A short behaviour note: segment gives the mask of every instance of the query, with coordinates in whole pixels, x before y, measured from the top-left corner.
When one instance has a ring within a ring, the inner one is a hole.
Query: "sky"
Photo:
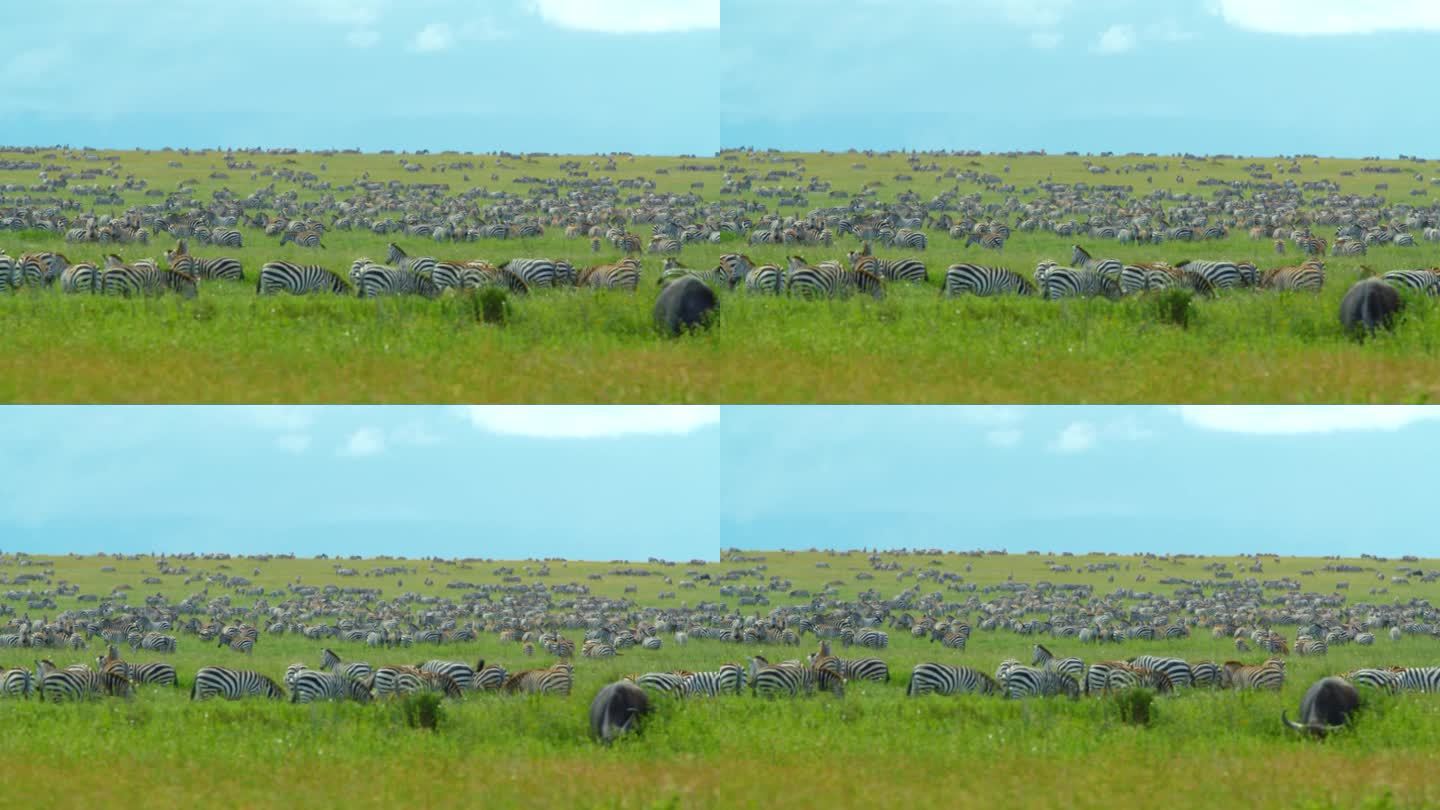
[[[573,559],[717,559],[719,544],[717,515],[719,408],[706,406],[374,407],[17,407],[0,408],[0,552],[71,553],[222,552],[518,558],[557,556]]]
[[[1440,407],[891,407],[726,407],[722,415],[722,536],[726,549],[913,548],[1233,554],[1261,552],[1303,556],[1377,554],[1434,556],[1435,459],[1440,443]]]
[[[1429,74],[1429,56],[1440,41],[1440,4],[1430,0],[905,0],[722,0],[724,63],[721,90],[721,142],[725,147],[758,146],[802,150],[864,148],[1230,153],[1256,155],[1311,153],[1332,156],[1426,154],[1440,119],[1440,106],[1426,103],[1413,78]]]
[[[1423,153],[1440,121],[1440,106],[1426,103],[1422,85],[1440,30],[1440,4],[1429,0],[850,0],[250,0],[239,4],[205,0],[55,0],[5,4],[6,49],[0,56],[0,139],[11,144],[64,144],[102,147],[231,146],[595,153],[712,154],[720,147],[753,146],[803,150],[865,148],[1317,154],[1348,157]]]
[[[51,0],[43,2],[6,1],[3,13],[6,47],[0,57],[0,140],[8,144],[68,144],[110,148],[204,146],[577,152],[627,151],[654,154],[713,154],[717,148],[719,0],[136,0]]]

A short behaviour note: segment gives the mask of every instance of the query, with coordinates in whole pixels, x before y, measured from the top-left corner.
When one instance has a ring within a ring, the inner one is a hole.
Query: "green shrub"
[[[1168,289],[1155,297],[1154,302],[1156,319],[1161,323],[1179,326],[1183,328],[1188,328],[1192,311],[1193,293],[1187,290],[1177,289]]]
[[[419,692],[404,696],[401,701],[400,708],[408,727],[436,731],[444,719],[443,699],[439,694],[432,692]]]
[[[476,320],[487,324],[504,325],[508,318],[509,312],[508,291],[500,287],[488,286],[479,289],[471,298],[473,310]]]
[[[1154,708],[1155,692],[1149,689],[1134,688],[1117,691],[1110,699],[1122,722],[1129,725],[1149,726],[1154,718],[1155,714]]]

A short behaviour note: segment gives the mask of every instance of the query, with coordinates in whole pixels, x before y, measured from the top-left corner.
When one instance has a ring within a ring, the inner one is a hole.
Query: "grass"
[[[1427,776],[1440,741],[1440,699],[1433,695],[1371,696],[1356,726],[1319,744],[1285,732],[1278,719],[1315,677],[1364,665],[1433,665],[1436,640],[1409,635],[1394,643],[1382,634],[1374,647],[1338,646],[1325,658],[1289,658],[1287,686],[1281,695],[1198,691],[1155,699],[1148,725],[1126,723],[1113,701],[1007,701],[974,697],[909,699],[903,695],[912,665],[933,659],[992,669],[1005,656],[1028,661],[1035,638],[976,630],[968,650],[956,653],[891,630],[891,684],[851,684],[845,697],[769,702],[743,697],[660,703],[642,735],[603,750],[586,737],[585,705],[601,685],[628,672],[713,666],[759,652],[781,659],[812,648],[748,648],[703,641],[651,651],[632,649],[613,661],[576,660],[576,692],[568,699],[478,695],[445,704],[437,731],[411,727],[404,705],[190,704],[185,689],[150,688],[132,700],[69,705],[0,701],[0,754],[8,763],[7,794],[21,799],[60,796],[78,805],[102,798],[179,805],[200,797],[222,806],[272,805],[277,797],[317,806],[437,803],[467,794],[494,806],[733,807],[775,802],[848,806],[936,804],[962,796],[967,803],[1101,807],[1164,799],[1175,807],[1211,807],[1224,802],[1300,808],[1434,806],[1440,790]],[[887,595],[902,588],[892,572],[873,571],[864,554],[735,552],[711,564],[552,562],[549,583],[582,582],[598,595],[620,597],[628,584],[640,606],[676,606],[658,594],[691,573],[743,572],[739,583],[763,585],[773,575],[790,582],[770,594],[773,603],[787,602],[785,587],[820,592],[831,582],[837,599],[871,587]],[[902,566],[955,572],[980,587],[1014,581],[1093,584],[1101,594],[1122,586],[1170,594],[1167,577],[1202,578],[1204,564],[1224,559],[1240,578],[1252,559],[947,554],[890,557]],[[363,576],[334,577],[332,560],[289,559],[171,560],[196,572],[244,576],[269,591],[293,582],[381,588],[386,599],[407,591],[456,598],[451,582],[499,583],[503,564],[530,583],[537,561],[340,561]],[[1339,580],[1350,581],[1350,601],[1435,600],[1440,583],[1388,584],[1398,565],[1432,569],[1436,562],[1265,558],[1262,579],[1297,578],[1308,592],[1331,593]],[[91,594],[130,584],[132,604],[155,591],[175,599],[200,587],[166,575],[158,586],[139,582],[155,570],[152,558],[31,557],[28,567],[6,555],[0,569],[10,579],[53,561],[52,583],[5,586],[14,590],[51,588],[64,580]],[[174,662],[186,686],[202,664],[247,665],[277,676],[294,660],[317,666],[321,642],[264,635],[250,659],[183,635]],[[477,643],[383,651],[335,641],[329,644],[345,659],[407,664],[430,657],[499,662],[512,669],[546,662],[484,633]],[[1068,640],[1041,638],[1056,654],[1094,658],[1148,653],[1223,660],[1236,656],[1232,645],[1201,626],[1188,640],[1127,643],[1101,652]],[[678,599],[735,602],[705,584]],[[27,664],[35,651],[3,650],[0,665]],[[94,658],[89,652],[51,651],[58,664]],[[367,578],[365,571],[402,564],[414,572]],[[211,584],[211,598],[227,594],[238,607],[252,599]],[[1357,574],[1323,571],[1337,561],[1364,566]],[[1119,562],[1115,572],[1086,573],[1084,564]],[[60,611],[85,605],[68,596],[55,598]],[[649,570],[653,576],[611,574],[620,568]],[[1051,562],[1071,564],[1072,572],[1052,572]]]
[[[1236,293],[1185,307],[1150,301],[941,300],[937,287],[945,266],[959,260],[999,263],[1027,273],[1041,257],[1068,261],[1071,238],[1017,232],[1001,257],[930,231],[930,286],[892,289],[884,302],[864,298],[827,302],[758,299],[724,292],[714,329],[677,340],[660,339],[650,322],[659,260],[650,256],[639,295],[551,291],[509,300],[503,317],[476,317],[475,302],[463,300],[256,299],[252,284],[259,265],[271,259],[318,261],[342,270],[358,255],[382,258],[389,237],[357,231],[327,233],[325,251],[305,250],[245,229],[246,248],[194,248],[202,255],[233,255],[242,260],[250,282],[206,284],[195,302],[104,300],[42,292],[0,297],[0,323],[9,349],[0,360],[0,400],[35,402],[1177,402],[1426,402],[1435,399],[1440,368],[1440,322],[1434,301],[1414,298],[1394,332],[1359,345],[1338,324],[1339,299],[1362,270],[1440,265],[1440,245],[1375,248],[1368,257],[1328,257],[1328,287],[1318,296]],[[393,155],[252,156],[256,164],[305,169],[338,187],[368,171],[373,181],[450,182],[451,194],[474,185],[529,193],[516,177],[565,177],[562,161],[577,160],[595,177],[654,180],[657,192],[684,193],[697,181],[707,201],[755,200],[762,185],[745,195],[719,195],[720,172],[681,171],[686,164],[759,172],[795,168],[794,156],[725,154],[706,158],[620,158],[613,171],[589,167],[590,157],[510,157],[438,155],[414,157],[428,171],[407,174]],[[200,200],[223,186],[242,196],[275,179],[234,170],[224,181],[208,177],[224,165],[218,153],[106,152],[121,168],[165,190],[189,180]],[[902,156],[803,155],[806,171],[852,193],[872,184],[883,201],[910,187],[926,198],[955,184],[907,168]],[[611,249],[592,257],[586,240],[566,240],[558,227],[535,239],[435,245],[431,240],[397,238],[410,253],[502,261],[515,256],[549,256],[586,264],[618,258]],[[1123,259],[1250,258],[1264,266],[1299,262],[1238,230],[1221,242],[1126,247],[1080,238],[1096,255]],[[1080,156],[991,156],[935,158],[944,167],[1006,174],[1024,201],[1042,179],[1094,182]],[[1393,203],[1416,201],[1409,192],[1430,188],[1410,175],[1427,167],[1394,161],[1402,175],[1362,175],[1360,161],[1325,159],[1291,179],[1337,181],[1343,193],[1380,194]],[[1246,159],[1180,165],[1180,158],[1157,158],[1173,165],[1146,184],[1140,175],[1106,175],[1103,181],[1134,183],[1137,195],[1167,187],[1208,197],[1212,189],[1194,184],[1203,177],[1244,180]],[[777,262],[797,250],[811,261],[841,257],[858,244],[847,236],[832,247],[745,246],[743,241],[687,246],[680,259],[697,269],[713,266],[722,252],[746,251],[758,262]],[[73,260],[97,258],[111,246],[65,245],[60,235],[3,231],[0,246],[13,255],[40,249],[60,250]],[[158,239],[148,247],[123,246],[126,258],[161,254],[170,242]],[[427,169],[463,159],[483,161],[481,168],[441,173]],[[959,191],[997,202],[1007,195],[963,181]],[[34,183],[35,171],[0,171],[0,182]],[[57,150],[46,165],[95,166]],[[808,206],[784,214],[848,202],[812,193]],[[134,190],[124,195],[128,205],[156,201]],[[321,191],[300,189],[300,201],[317,200]],[[1117,167],[1135,157],[1094,160]],[[913,183],[892,180],[900,172],[912,173]]]

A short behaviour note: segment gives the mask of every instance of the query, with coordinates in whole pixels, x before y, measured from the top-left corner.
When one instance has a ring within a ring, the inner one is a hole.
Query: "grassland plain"
[[[719,320],[708,333],[670,341],[657,338],[649,320],[660,259],[648,256],[640,294],[548,291],[515,300],[506,326],[479,324],[468,300],[256,299],[252,284],[259,266],[269,260],[315,261],[343,270],[359,255],[382,259],[391,238],[411,253],[499,261],[518,256],[565,258],[579,266],[617,258],[608,245],[599,255],[554,227],[538,238],[453,244],[351,231],[328,232],[324,251],[280,245],[256,229],[242,228],[243,249],[194,248],[201,255],[231,255],[243,261],[249,283],[207,282],[197,300],[113,300],[36,292],[0,297],[0,321],[9,349],[0,360],[0,400],[44,402],[907,402],[1427,402],[1440,394],[1440,322],[1434,299],[1413,298],[1396,330],[1361,346],[1344,335],[1336,318],[1340,297],[1361,272],[1440,265],[1440,244],[1375,248],[1364,257],[1327,257],[1327,285],[1319,296],[1242,292],[1193,303],[1187,328],[1166,323],[1154,301],[946,299],[937,294],[945,266],[960,260],[1000,264],[1027,274],[1040,258],[1068,261],[1073,240],[1100,256],[1130,260],[1253,259],[1262,267],[1298,262],[1236,229],[1225,240],[1133,246],[1017,231],[1000,256],[934,232],[924,255],[932,282],[912,289],[891,284],[886,298],[808,302],[722,292]],[[806,207],[778,208],[759,188],[795,184],[794,178],[758,184],[748,193],[720,196],[721,173],[681,169],[706,165],[734,172],[798,168],[852,194],[869,185],[884,202],[909,189],[924,197],[958,185],[928,174],[897,182],[909,168],[904,155],[724,153],[704,158],[619,157],[615,169],[590,174],[654,181],[656,193],[698,191],[708,202],[756,201],[785,216],[844,202],[813,194]],[[374,182],[450,182],[452,194],[475,185],[525,194],[521,177],[560,178],[563,162],[589,156],[406,155],[431,169],[465,159],[485,164],[472,170],[405,172],[397,154],[242,155],[262,165],[308,171],[338,187],[368,172]],[[222,187],[242,197],[274,179],[234,170],[221,180],[222,153],[98,152],[91,162],[57,149],[41,162],[78,168],[111,165],[165,190],[184,182],[202,200]],[[1430,192],[1425,166],[1402,161],[1304,160],[1296,182],[1333,181],[1342,192],[1413,203],[1412,191]],[[1141,157],[924,156],[945,167],[1001,175],[1024,191],[1042,182],[1096,182],[1085,162],[1118,167]],[[1105,176],[1098,181],[1210,195],[1198,179],[1246,180],[1246,158],[1183,161],[1178,158],[1145,158],[1174,166],[1167,171]],[[758,262],[783,263],[786,253],[840,259],[859,242],[844,236],[831,247],[746,246],[743,239],[685,246],[679,258],[693,268],[709,268],[726,252],[745,251]],[[72,261],[96,260],[115,246],[67,245],[60,234],[0,231],[0,247],[13,255],[43,249],[63,251]],[[150,246],[119,246],[126,259],[160,255],[170,242],[158,237]],[[0,183],[33,184],[35,170],[0,170]],[[960,192],[998,201],[1005,195],[980,184],[959,182]],[[104,212],[155,201],[132,189]],[[286,186],[301,203],[319,201],[323,190]],[[1380,165],[1405,167],[1400,174],[1374,175],[1359,170]]]
[[[449,705],[438,732],[411,730],[393,706],[190,703],[185,692],[199,665],[250,666],[278,677],[291,661],[317,666],[321,647],[330,646],[346,659],[405,664],[432,657],[498,662],[512,669],[544,664],[487,633],[474,643],[381,650],[350,643],[264,635],[249,658],[183,634],[175,655],[126,653],[131,661],[165,658],[181,671],[181,689],[150,687],[132,699],[64,705],[0,700],[0,752],[7,797],[78,805],[107,800],[160,806],[203,801],[225,807],[273,806],[278,796],[304,805],[482,804],[494,806],[729,807],[779,803],[852,807],[932,804],[1108,807],[1164,801],[1169,806],[1428,807],[1440,802],[1440,785],[1430,776],[1440,760],[1440,700],[1433,695],[1370,696],[1359,723],[1319,744],[1282,731],[1278,717],[1316,676],[1367,665],[1434,665],[1440,641],[1419,635],[1335,648],[1324,658],[1289,657],[1286,687],[1280,695],[1193,690],[1163,699],[1149,727],[1126,726],[1102,699],[1008,701],[975,697],[905,698],[910,667],[923,660],[962,663],[990,671],[1006,656],[1028,661],[1035,637],[977,630],[965,652],[949,650],[892,629],[890,649],[880,652],[894,675],[891,683],[853,683],[845,696],[769,702],[747,696],[661,703],[644,734],[603,751],[585,738],[585,706],[600,685],[625,673],[679,668],[700,669],[763,652],[775,660],[811,649],[744,646],[701,640],[601,661],[576,658],[576,686],[571,698],[515,698],[483,693]],[[864,553],[734,552],[711,564],[552,562],[549,583],[581,582],[597,593],[664,608],[662,574],[763,569],[798,588],[849,600],[868,587],[888,594],[905,586],[873,568]],[[1010,555],[880,555],[887,562],[959,573],[979,588],[1011,581],[1091,584],[1105,594],[1121,587],[1170,593],[1167,577],[1201,578],[1205,564],[1221,560],[1242,571],[1252,558]],[[178,561],[196,572],[242,574],[270,593],[292,583],[380,588],[387,599],[405,593],[454,598],[450,582],[500,583],[502,564],[531,582],[526,561],[345,560],[360,577],[336,577],[334,560],[240,558]],[[165,575],[159,584],[141,584],[157,570],[151,557],[27,557],[5,556],[0,565],[8,579],[53,562],[53,579],[79,587],[46,613],[95,605],[77,599],[129,585],[131,604],[154,592],[176,599],[203,586]],[[1389,583],[1400,561],[1265,558],[1265,579],[1300,579],[1307,591],[1330,595],[1340,580],[1352,581],[1351,602],[1434,600],[1440,584],[1411,577],[1406,585]],[[1236,656],[1232,644],[1199,626],[1190,638],[1095,649],[1064,639],[1041,639],[1058,653],[1093,660],[1149,653],[1222,661]],[[58,664],[93,660],[98,644],[86,651],[45,650]],[[40,650],[0,650],[0,666],[28,665]],[[404,564],[413,572],[376,578],[363,575],[374,568]],[[240,593],[213,585],[208,596],[246,605]],[[732,601],[703,586],[681,599]],[[1099,561],[1120,563],[1117,571],[1088,573],[1083,566]],[[1325,571],[1339,561],[1363,567],[1359,573]],[[1380,574],[1389,593],[1364,593]],[[649,569],[653,576],[616,575],[616,569]],[[1051,572],[1051,561],[1071,564],[1071,572]],[[26,599],[5,601],[23,614]],[[1404,563],[1429,570],[1434,560]]]

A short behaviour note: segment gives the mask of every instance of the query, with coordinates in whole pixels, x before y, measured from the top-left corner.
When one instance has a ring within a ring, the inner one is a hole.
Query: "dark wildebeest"
[[[718,302],[713,290],[701,280],[692,276],[677,278],[667,285],[658,296],[653,311],[655,325],[665,334],[675,336],[687,329],[706,326]]]
[[[650,712],[649,698],[643,690],[630,681],[622,680],[610,684],[602,688],[592,701],[590,709],[591,734],[607,745],[619,736],[637,729],[639,718]]]
[[[1395,288],[1381,280],[1373,278],[1364,278],[1351,287],[1344,296],[1340,308],[1340,320],[1347,332],[1360,336],[1369,333],[1373,334],[1379,328],[1390,328],[1396,315],[1404,307],[1404,301]]]
[[[1343,678],[1332,676],[1323,678],[1312,685],[1302,699],[1300,709],[1300,722],[1289,721],[1286,712],[1282,710],[1282,721],[1289,727],[1299,731],[1305,731],[1322,738],[1327,732],[1342,727],[1359,708],[1359,694],[1353,685]]]

